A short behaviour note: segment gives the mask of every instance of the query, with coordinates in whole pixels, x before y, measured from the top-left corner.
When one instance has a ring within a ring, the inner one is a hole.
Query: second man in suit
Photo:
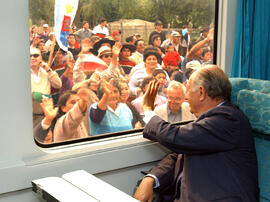
[[[167,103],[156,107],[154,111],[159,117],[166,121],[171,122],[175,122],[193,120],[195,119],[195,117],[191,112],[190,114],[189,105],[187,102],[184,102],[185,93],[185,89],[184,85],[176,81],[171,81],[167,89]]]

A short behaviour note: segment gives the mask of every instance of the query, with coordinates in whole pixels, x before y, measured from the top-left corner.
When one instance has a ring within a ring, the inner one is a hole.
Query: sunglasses
[[[30,54],[30,58],[33,56],[35,58],[39,57],[41,55],[39,54]]]
[[[173,97],[169,96],[167,99],[169,100],[180,101],[183,99],[179,97]]]
[[[112,59],[112,55],[104,55],[102,56],[106,58],[111,57]]]

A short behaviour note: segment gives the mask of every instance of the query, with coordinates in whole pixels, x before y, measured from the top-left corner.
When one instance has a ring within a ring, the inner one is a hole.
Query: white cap
[[[111,54],[112,52],[111,48],[110,48],[107,46],[101,46],[98,51],[98,57],[99,57],[105,54]]]
[[[30,48],[30,52],[31,56],[33,54],[41,54],[41,53],[40,49],[36,48]]]
[[[49,27],[48,24],[43,24],[44,29],[45,28],[48,28]]]
[[[175,31],[174,30],[171,34],[172,37],[180,37],[181,36],[179,32]]]

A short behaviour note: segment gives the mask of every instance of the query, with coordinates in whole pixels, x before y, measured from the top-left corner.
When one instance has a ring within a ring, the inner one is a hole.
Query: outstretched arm
[[[187,56],[187,60],[189,61],[193,58],[197,51],[201,48],[206,44],[212,43],[214,35],[214,29],[212,29],[214,28],[210,29],[208,34],[206,38],[203,40],[194,45],[188,53]]]
[[[89,99],[89,94],[88,89],[84,88],[81,88],[77,93],[77,94],[80,98],[79,103],[79,107],[82,113],[84,113],[87,107],[88,97]]]
[[[103,119],[105,115],[109,101],[111,98],[112,90],[113,84],[112,86],[113,80],[112,78],[109,82],[109,83],[105,80],[103,80],[102,79],[101,84],[102,89],[103,87],[104,93],[101,99],[97,105],[97,107],[91,107],[90,112],[90,118],[93,122],[98,123],[100,123]]]

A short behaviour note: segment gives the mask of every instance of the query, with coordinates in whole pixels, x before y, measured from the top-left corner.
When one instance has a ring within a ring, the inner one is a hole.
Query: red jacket
[[[181,58],[178,52],[174,51],[172,52],[166,52],[165,56],[163,58],[163,62],[165,66],[166,67],[170,65],[173,66],[178,66],[178,63],[181,62]]]

